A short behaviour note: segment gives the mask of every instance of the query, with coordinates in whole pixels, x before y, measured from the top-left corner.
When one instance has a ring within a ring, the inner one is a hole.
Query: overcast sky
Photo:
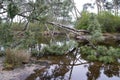
[[[96,1],[94,0],[74,0],[77,7],[80,12],[83,8],[83,5],[86,3],[94,3]],[[89,9],[91,12],[96,12],[96,7],[94,10],[92,9],[93,10]]]

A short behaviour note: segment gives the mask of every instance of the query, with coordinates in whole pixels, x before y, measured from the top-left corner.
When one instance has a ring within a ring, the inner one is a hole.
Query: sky
[[[76,5],[77,9],[81,12],[83,8],[83,5],[86,3],[94,3],[96,1],[94,0],[74,0]],[[96,7],[93,11],[93,9],[87,9],[91,12],[95,12],[96,14],[97,9],[96,11]]]

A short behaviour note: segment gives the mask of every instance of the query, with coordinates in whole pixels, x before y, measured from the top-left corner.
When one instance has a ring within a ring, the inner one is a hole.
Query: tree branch
[[[87,33],[91,33],[89,31],[85,30],[77,30],[73,28],[71,28],[69,27],[58,23],[46,21],[45,23],[49,24],[54,25],[61,28],[66,29],[66,30],[78,35],[80,35],[80,32]],[[20,16],[24,17],[29,18],[29,16],[21,15],[23,14],[17,14]],[[40,19],[36,18],[33,17],[32,19],[39,21],[42,21]]]

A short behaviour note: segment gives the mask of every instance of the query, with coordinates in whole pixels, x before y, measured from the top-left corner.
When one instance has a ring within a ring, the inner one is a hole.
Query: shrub
[[[46,54],[57,55],[61,55],[65,53],[64,49],[65,47],[65,45],[63,49],[63,46],[61,46],[54,44],[55,45],[46,46],[44,49],[44,53]]]
[[[91,36],[90,41],[93,41],[91,42],[95,44],[99,41],[102,41],[103,39],[101,28],[101,26],[96,18],[96,16],[95,15],[91,13],[91,15],[89,19],[89,24],[87,30],[91,32]]]
[[[120,49],[111,47],[110,46],[108,52],[107,50],[107,55],[112,56],[118,58],[120,57]]]
[[[88,55],[91,49],[91,48],[86,46],[82,46],[80,47],[81,51],[81,55],[82,54]]]
[[[31,51],[31,56],[37,57],[38,55],[38,51],[34,49],[34,50]]]
[[[95,55],[96,53],[95,49],[94,51],[90,46],[82,46],[81,48],[80,46],[81,52],[81,54],[90,55]]]
[[[23,63],[27,63],[29,61],[30,57],[30,55],[27,51],[23,50],[7,49],[6,52],[5,60],[5,64],[9,64],[13,66],[13,67],[21,65]]]
[[[65,43],[64,45],[53,44],[49,44],[51,45],[47,45],[43,50],[44,54],[57,55],[63,55],[66,51],[67,53],[68,47]]]
[[[98,17],[98,20],[102,27],[102,30],[105,32],[113,32],[115,29],[113,25],[113,21],[114,17],[111,13],[107,12],[102,12],[98,15],[97,19]]]
[[[89,24],[88,25],[89,21],[90,13],[85,11],[83,11],[80,18],[76,21],[75,28],[78,29],[87,29]]]
[[[97,52],[98,54],[104,56],[108,54],[106,52],[108,51],[107,47],[103,46],[98,46],[97,48]]]
[[[112,63],[116,60],[112,57],[110,56],[101,56],[99,59],[99,61],[106,63],[107,64]]]
[[[108,11],[104,11],[100,13],[96,15],[95,14],[96,18],[101,26],[102,27],[100,27],[102,32],[117,32],[115,31],[120,32],[120,16],[116,16],[111,13]],[[90,23],[89,22],[93,20],[90,20],[91,13],[87,12],[82,12],[81,17],[76,21],[76,25],[75,28],[78,29],[87,29],[89,27]],[[95,28],[94,30],[96,30]]]
[[[71,41],[60,43],[61,44],[54,43],[50,43],[50,45],[45,46],[42,51],[44,52],[44,54],[57,55],[62,55],[66,53],[71,49],[77,47],[78,45],[75,41],[69,40]]]
[[[98,16],[97,14],[97,18],[99,22],[101,25],[103,32],[114,32],[119,31],[116,29],[120,29],[120,16],[116,16],[109,12],[105,11],[101,12]]]
[[[97,60],[97,57],[94,55],[88,55],[87,58],[88,60],[93,61]]]
[[[120,49],[119,48],[115,48],[111,47],[108,48],[104,46],[97,46],[97,49],[95,50],[93,49],[89,46],[82,46],[81,49],[81,54],[85,55],[85,59],[86,58],[91,61],[95,61],[96,60],[100,61],[104,63],[112,63],[118,59],[119,57],[120,59]]]

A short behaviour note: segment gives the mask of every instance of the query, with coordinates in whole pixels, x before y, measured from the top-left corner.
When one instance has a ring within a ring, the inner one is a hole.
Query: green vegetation
[[[40,51],[34,50],[32,50],[32,55],[38,57],[44,56],[47,55],[63,55],[69,53],[70,49],[76,48],[78,45],[75,41],[71,40],[67,42],[62,42],[54,43],[56,42],[52,43],[52,41],[49,45],[45,45]]]
[[[47,45],[44,49],[44,54],[58,55],[62,55],[66,53],[71,49],[77,47],[77,43],[76,42],[71,40],[72,41],[61,43],[63,44],[59,43],[61,44],[53,44],[53,43],[48,46]]]
[[[87,59],[91,61],[98,61],[106,63],[112,63],[118,60],[116,59],[119,59],[120,57],[120,49],[119,48],[115,48],[111,47],[108,48],[104,46],[97,46],[97,49],[96,50],[91,48],[90,46],[83,46],[79,49],[81,49],[81,53],[80,51],[81,54],[86,56],[86,60]]]
[[[4,46],[6,49],[6,47],[10,47],[10,46],[13,41],[13,33],[10,26],[8,25],[10,24],[5,23],[1,23],[0,26],[0,45]]]
[[[115,62],[115,59],[113,57],[109,56],[102,56],[99,58],[99,62],[100,61],[104,63],[109,64]]]
[[[68,46],[66,44],[62,45],[54,44],[50,44],[50,46],[46,46],[44,49],[44,54],[55,55],[61,55],[65,54],[68,49]]]
[[[102,41],[103,39],[101,28],[101,26],[97,20],[95,16],[95,14],[91,14],[89,20],[89,22],[87,30],[90,31],[91,35],[90,41],[95,44],[99,41]]]
[[[120,20],[120,16],[116,16],[111,13],[107,11],[102,11],[104,12],[100,12],[100,13],[95,15],[95,14],[93,15],[97,17],[96,18],[98,21],[96,24],[98,24],[98,22],[100,23],[99,24],[101,27],[102,32],[119,32],[120,30],[120,22],[119,24]],[[89,19],[90,17],[93,13],[86,12],[82,12],[82,13],[81,17],[77,20],[76,25],[76,27],[74,28],[79,29],[87,29],[89,27],[90,23],[88,23],[92,20]]]
[[[88,11],[87,10],[88,7],[92,7],[92,4],[88,3],[87,3],[83,6],[83,10],[80,17],[76,20],[75,28],[78,29],[84,29],[90,31],[90,37],[88,38],[89,40],[90,46],[84,46],[80,47],[81,49],[81,54],[87,57],[85,58],[91,61],[100,61],[106,63],[112,63],[116,61],[120,58],[120,49],[118,48],[108,47],[108,48],[103,45],[104,46],[100,46],[96,43],[98,42],[102,42],[100,41],[104,40],[103,35],[102,37],[103,33],[115,33],[120,32],[120,18],[118,10],[119,8],[118,6],[120,5],[119,2],[119,0],[107,1],[96,0],[98,12],[98,14],[92,13],[91,13]],[[114,9],[115,5],[117,8]],[[102,5],[103,3],[104,5],[104,6]],[[92,47],[91,45],[92,43]],[[94,50],[93,48],[94,46]],[[113,11],[115,12],[112,12]]]
[[[94,55],[88,55],[87,58],[88,60],[93,61],[97,60],[97,57]]]
[[[28,63],[28,62],[30,58],[30,53],[26,52],[28,51],[22,50],[8,49],[6,51],[5,61],[4,64],[6,68],[19,66],[20,65],[23,63]]]
[[[2,0],[2,3],[0,0],[0,16],[3,15],[0,18],[0,46],[4,47],[4,51],[0,51],[0,56],[5,56],[5,66],[8,67],[21,65],[23,63],[28,61],[30,57],[30,55],[37,57],[39,57],[49,55],[64,55],[64,54],[69,52],[70,50],[74,48],[78,48],[78,44],[75,41],[71,40],[60,43],[56,41],[55,40],[54,34],[62,32],[66,34],[65,37],[67,36],[67,39],[70,38],[69,34],[73,33],[73,36],[77,34],[79,34],[77,29],[84,29],[83,32],[87,30],[87,33],[89,30],[90,34],[86,35],[89,37],[87,41],[91,44],[89,45],[95,46],[94,49],[92,47],[88,46],[80,46],[81,50],[81,54],[86,56],[86,60],[87,59],[91,61],[100,61],[106,63],[112,63],[117,60],[120,56],[120,49],[111,47],[108,48],[104,46],[97,46],[97,42],[100,41],[104,40],[102,34],[103,32],[107,32],[111,33],[112,32],[117,33],[115,32],[120,32],[120,19],[119,12],[117,8],[119,8],[119,4],[114,4],[114,2],[111,2],[112,6],[110,7],[106,4],[109,3],[105,1],[102,3],[102,1],[97,4],[98,10],[98,14],[88,12],[86,7],[88,7],[92,5],[90,3],[85,5],[80,17],[78,17],[79,10],[77,10],[75,6],[74,1],[70,0],[18,0]],[[42,40],[41,37],[45,34],[51,35],[50,36],[53,41],[54,38],[54,41],[50,42],[46,39],[45,40],[47,44],[42,48],[36,49],[36,45],[40,45]],[[77,18],[75,26],[76,30],[69,27],[66,27],[66,25],[73,25],[72,22],[72,17],[74,14]],[[31,54],[26,52],[30,50],[28,49],[31,49]],[[100,6],[105,9],[104,10],[100,9],[99,5]],[[114,13],[111,13],[113,9]],[[106,5],[104,6],[100,4],[102,4]],[[71,16],[71,12],[73,13]]]
[[[76,24],[75,28],[78,29],[87,29],[89,24],[88,25],[89,21],[90,13],[86,11],[84,11],[81,13],[81,17],[77,20],[75,26]]]
[[[111,13],[104,11],[106,12],[101,12],[97,17],[98,20],[101,25],[103,33],[104,32],[119,32],[120,26],[120,22],[119,24],[120,20],[120,16],[116,16]]]
[[[9,3],[8,7],[7,5],[8,9],[8,17],[10,17],[12,19],[19,13],[19,9],[17,5],[15,3],[11,2],[12,3]]]

